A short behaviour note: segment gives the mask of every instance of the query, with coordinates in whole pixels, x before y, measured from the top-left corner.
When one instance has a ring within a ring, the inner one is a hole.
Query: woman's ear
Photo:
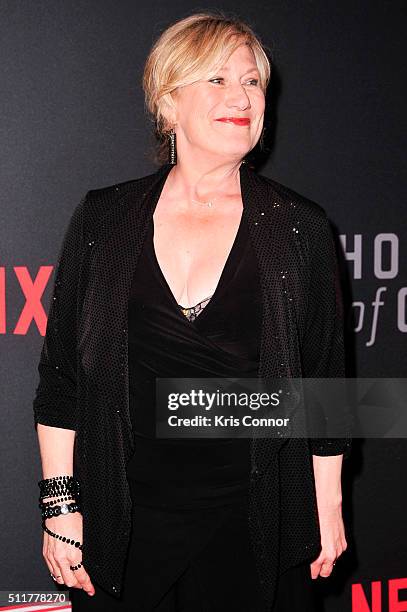
[[[162,100],[162,104],[161,113],[165,123],[165,127],[166,131],[174,127],[177,122],[177,105],[176,100],[172,92],[163,96]]]

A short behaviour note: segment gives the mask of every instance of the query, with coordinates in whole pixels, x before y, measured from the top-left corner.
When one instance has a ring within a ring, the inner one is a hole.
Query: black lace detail
[[[188,319],[190,322],[196,319],[198,315],[202,312],[203,308],[208,304],[213,294],[212,295],[199,302],[195,305],[190,307],[184,307],[178,303],[178,305],[182,312]]]

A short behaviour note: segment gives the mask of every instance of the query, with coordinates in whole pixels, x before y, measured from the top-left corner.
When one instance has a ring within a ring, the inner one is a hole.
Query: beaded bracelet
[[[40,488],[40,498],[43,499],[46,497],[56,496],[57,495],[71,493],[75,493],[79,494],[79,482],[71,476],[59,476],[48,479],[39,480],[38,485]]]
[[[50,518],[55,516],[64,515],[75,512],[80,511],[80,506],[75,502],[71,504],[62,503],[62,505],[56,505],[51,507],[47,507],[42,510],[42,518]]]
[[[45,525],[45,520],[47,519],[43,519],[42,522],[42,527],[44,531],[53,537],[72,545],[81,550],[82,550],[82,544],[78,541],[65,537],[67,536],[62,536],[53,532]]]
[[[58,476],[53,478],[43,479],[38,482],[39,487],[42,489],[55,486],[63,486],[71,484],[77,480],[72,476]]]
[[[77,501],[70,495],[68,495],[63,497],[59,497],[51,501],[45,502],[41,502],[41,498],[38,504],[40,508],[44,508],[52,505],[55,503],[60,502],[73,501]]]
[[[54,497],[54,496],[70,494],[79,495],[79,485],[76,483],[72,483],[63,486],[57,485],[53,487],[42,488],[40,494],[40,498],[43,499],[47,497]]]
[[[75,478],[71,475],[60,475],[53,477],[49,478],[40,480],[39,483],[40,485],[44,484],[45,485],[55,482],[60,482],[71,481]]]
[[[47,495],[43,497],[40,496],[38,499],[39,503],[47,503],[55,501],[55,498],[57,498],[61,501],[64,497],[68,498],[79,499],[79,494],[78,494],[74,492],[66,492],[63,494],[59,494]]]

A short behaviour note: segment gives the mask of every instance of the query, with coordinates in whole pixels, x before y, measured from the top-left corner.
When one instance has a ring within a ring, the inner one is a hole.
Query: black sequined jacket
[[[131,503],[125,465],[134,451],[129,410],[127,343],[127,307],[131,281],[150,219],[172,165],[165,164],[152,174],[115,185],[89,191],[74,210],[60,250],[48,316],[46,333],[38,367],[40,378],[34,400],[34,423],[75,430],[74,474],[81,484],[83,523],[83,562],[92,580],[114,595],[120,596],[131,527]],[[259,377],[344,377],[343,320],[335,250],[328,219],[323,208],[276,181],[258,174],[244,162],[240,167],[240,181],[243,205],[247,209],[251,240],[259,265],[263,312]],[[278,573],[301,561],[314,560],[320,552],[320,536],[311,455],[349,455],[351,440],[345,437],[338,439],[292,438],[252,438],[250,442],[252,471],[250,483],[249,528],[267,609],[271,609]]]

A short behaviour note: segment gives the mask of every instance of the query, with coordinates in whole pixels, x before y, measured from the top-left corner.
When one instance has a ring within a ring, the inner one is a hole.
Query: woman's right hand
[[[55,538],[44,531],[43,548],[43,555],[50,572],[54,574],[56,581],[60,584],[64,584],[68,587],[82,588],[90,595],[95,595],[95,589],[91,581],[89,576],[83,566],[74,571],[70,569],[70,565],[74,566],[78,564],[82,561],[82,552],[79,548]],[[83,529],[83,518],[81,512],[75,512],[46,519],[45,524],[50,530],[57,534],[82,543]]]

